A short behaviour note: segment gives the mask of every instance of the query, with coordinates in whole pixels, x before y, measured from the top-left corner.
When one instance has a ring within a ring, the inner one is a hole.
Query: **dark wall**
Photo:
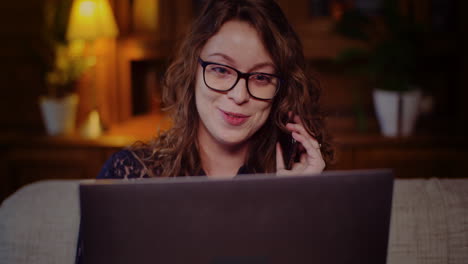
[[[0,99],[0,132],[21,131],[43,131],[38,104],[38,96],[45,93],[41,71],[43,65],[41,57],[43,53],[40,42],[41,36],[41,30],[43,23],[43,11],[44,0],[25,0],[21,1],[2,1],[1,5],[0,28],[0,85],[2,92]]]

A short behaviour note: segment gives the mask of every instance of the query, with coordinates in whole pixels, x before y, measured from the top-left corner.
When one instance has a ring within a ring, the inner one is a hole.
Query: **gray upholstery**
[[[418,179],[416,180],[396,180],[395,185],[392,213],[388,263],[401,264],[414,264],[451,263],[455,264],[468,263],[468,179],[434,179],[424,180]]]
[[[412,179],[398,179],[395,184],[390,237],[388,263],[395,264],[467,263],[468,259],[468,179]],[[58,263],[63,264],[74,263],[75,252],[79,223],[78,181],[42,181],[24,187],[6,200],[0,208],[0,263],[18,264],[27,263]]]
[[[24,187],[4,201],[0,208],[0,263],[16,264],[15,263],[59,264],[74,263],[79,226],[79,211],[78,188],[79,181],[42,181]]]

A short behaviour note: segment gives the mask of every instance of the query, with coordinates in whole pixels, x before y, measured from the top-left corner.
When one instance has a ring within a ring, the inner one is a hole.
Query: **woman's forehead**
[[[209,57],[214,57],[230,64],[250,64],[269,63],[273,64],[270,53],[266,49],[261,38],[256,29],[246,22],[236,20],[225,22],[216,34],[211,37],[202,48],[201,55],[205,60]]]

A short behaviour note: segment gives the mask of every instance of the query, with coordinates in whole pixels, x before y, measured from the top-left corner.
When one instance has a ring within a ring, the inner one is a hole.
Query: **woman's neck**
[[[199,133],[198,136],[199,150],[203,168],[208,177],[219,178],[231,178],[235,176],[240,168],[245,163],[248,151],[248,143],[244,143],[236,146],[227,146],[215,141],[208,133]]]

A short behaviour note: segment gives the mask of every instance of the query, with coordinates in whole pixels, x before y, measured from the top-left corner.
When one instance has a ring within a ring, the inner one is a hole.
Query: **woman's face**
[[[207,138],[222,146],[231,147],[247,142],[250,137],[265,123],[271,110],[271,102],[255,99],[249,95],[246,85],[246,79],[241,79],[229,92],[218,92],[211,89],[204,83],[202,66],[199,64],[195,85],[196,106],[200,119],[198,138]],[[220,28],[219,32],[209,39],[201,51],[200,58],[204,61],[218,63],[232,67],[244,73],[257,72],[274,74],[274,65],[269,53],[265,48],[256,30],[246,22],[234,20],[227,22]]]

